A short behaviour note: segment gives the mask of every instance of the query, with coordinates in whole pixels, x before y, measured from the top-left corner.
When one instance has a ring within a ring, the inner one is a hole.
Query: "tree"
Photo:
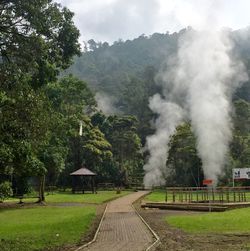
[[[46,148],[51,137],[48,132],[51,128],[50,114],[50,102],[44,94],[43,86],[51,82],[56,80],[60,70],[69,66],[73,56],[80,53],[80,46],[78,42],[79,32],[72,22],[73,13],[50,0],[29,1],[25,0],[16,0],[4,1],[0,1],[0,115],[1,119],[0,134],[0,151],[3,155],[0,159],[0,172],[7,176],[12,175],[18,179],[22,179],[33,175],[37,175],[41,177],[40,194],[40,200],[44,200],[44,179],[46,171],[46,167],[51,159],[46,154]],[[53,159],[55,164],[56,157],[54,154]]]
[[[243,100],[236,100],[234,104],[235,111],[233,117],[234,130],[233,131],[233,137],[230,145],[229,162],[226,167],[224,178],[226,181],[232,177],[232,168],[250,168],[250,111],[250,103]]]
[[[191,130],[191,127],[189,123],[186,123],[181,125],[176,129],[176,133],[173,135],[169,144],[170,149],[169,150],[169,155],[167,163],[167,167],[172,170],[172,175],[168,181],[171,185],[192,186],[201,186],[203,178],[203,173],[200,159],[197,154],[196,145],[196,140]]]
[[[139,167],[142,167],[142,156],[140,151],[141,149],[141,143],[140,139],[137,134],[137,124],[138,122],[135,117],[131,116],[110,116],[105,119],[105,116],[99,113],[92,117],[93,124],[97,125],[102,131],[105,135],[107,139],[110,143],[112,147],[113,158],[116,163],[117,169],[118,179],[116,179],[116,183],[120,186],[121,185],[129,185],[129,180],[132,175],[136,173]]]
[[[59,123],[54,127],[59,128],[52,132],[52,136],[49,146],[60,150],[59,146],[67,147],[67,154],[64,154],[64,166],[61,165],[62,168],[55,170],[55,166],[49,170],[48,175],[60,174],[60,183],[63,185],[68,185],[69,173],[79,168],[84,164],[94,171],[99,172],[102,168],[102,163],[108,161],[112,158],[111,147],[98,127],[92,125],[91,121],[87,114],[95,112],[96,103],[93,95],[87,86],[86,83],[72,76],[68,76],[57,82],[49,84],[46,88],[46,92],[53,106],[54,114],[56,117],[56,123]],[[60,156],[63,151],[57,152],[59,151],[48,151],[49,163],[52,163],[56,160],[61,160]],[[79,125],[80,121],[82,125],[82,135],[79,136]],[[61,161],[57,164],[63,163]]]
[[[28,73],[32,75],[30,82],[32,86],[37,87],[47,83],[49,81],[54,79],[59,72],[59,69],[65,69],[70,65],[72,57],[79,53],[80,46],[78,42],[79,32],[72,22],[73,14],[67,8],[63,8],[58,4],[51,1],[53,0],[45,0],[33,1],[21,0],[17,1],[13,0],[7,1],[3,0],[0,4],[0,48],[1,68],[1,84],[7,81],[14,80],[11,76],[14,72],[18,75],[14,78],[18,81],[19,75]]]

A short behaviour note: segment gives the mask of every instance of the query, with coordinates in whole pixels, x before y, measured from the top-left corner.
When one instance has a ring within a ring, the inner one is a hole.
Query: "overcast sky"
[[[55,0],[67,7],[75,13],[75,22],[81,33],[81,41],[86,41],[92,38],[98,41],[105,41],[112,42],[120,38],[124,40],[135,38],[142,34],[150,35],[155,32],[165,33],[167,30],[171,33],[179,30],[184,27],[191,26],[198,29],[210,27],[229,27],[233,29],[239,29],[250,25],[250,0]]]

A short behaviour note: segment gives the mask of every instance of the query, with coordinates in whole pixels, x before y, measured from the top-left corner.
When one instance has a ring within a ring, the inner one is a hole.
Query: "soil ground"
[[[179,229],[174,228],[168,225],[165,219],[168,216],[174,215],[201,214],[201,212],[187,211],[164,210],[156,209],[142,209],[140,206],[140,200],[135,205],[136,208],[141,215],[150,226],[158,235],[160,238],[160,244],[154,249],[157,251],[210,251],[237,251],[241,250],[250,251],[250,234],[189,234]]]

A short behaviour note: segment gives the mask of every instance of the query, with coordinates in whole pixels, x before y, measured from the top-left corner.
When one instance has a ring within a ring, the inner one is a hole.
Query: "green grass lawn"
[[[55,193],[50,195],[46,195],[46,202],[49,203],[91,203],[100,204],[109,200],[123,196],[128,194],[132,192],[128,191],[123,191],[119,194],[116,194],[116,191],[98,191],[98,193],[96,194],[89,193],[81,194],[73,194],[70,192],[57,192]],[[27,202],[34,202],[38,200],[36,198],[32,198],[30,199],[25,199],[22,201]],[[11,200],[7,200],[7,202],[14,201],[12,202],[17,202],[20,200],[16,199],[9,199]]]
[[[165,202],[166,195],[166,191],[164,190],[155,190],[144,198],[146,201],[159,202]],[[172,193],[168,193],[168,202],[172,202],[173,200],[173,198]],[[195,192],[193,192],[192,199],[195,201],[197,198],[197,193]],[[250,201],[250,192],[246,192],[246,197],[247,201]],[[177,202],[180,201],[179,195],[176,195],[175,197],[175,201]],[[201,194],[199,191],[198,196],[198,200],[202,200],[203,199]],[[230,202],[233,202],[233,195],[234,194],[230,193]],[[219,200],[219,195],[217,194],[215,194],[215,200]],[[238,193],[235,194],[236,198],[236,202],[238,199]],[[185,194],[183,194],[183,199],[185,202]],[[226,196],[224,193],[224,199],[226,203]],[[212,198],[212,196],[209,197]],[[188,200],[188,197],[187,198]]]
[[[119,194],[116,193],[116,191],[98,191],[98,193],[96,194],[89,193],[81,194],[73,194],[69,192],[65,193],[58,193],[51,195],[46,196],[46,202],[51,203],[71,202],[88,203],[93,203],[100,204],[104,202],[108,201],[112,199],[120,197],[128,194],[132,192],[128,191],[123,191]]]
[[[167,217],[166,219],[169,224],[175,227],[180,228],[188,232],[193,233],[250,233],[250,208],[245,208],[241,209],[237,209],[220,213],[212,213],[196,215],[180,216],[175,216]]]
[[[82,234],[86,232],[88,228],[95,216],[96,210],[94,206],[80,207],[58,207],[46,206],[44,207],[28,208],[0,210],[0,251],[16,251],[39,250],[46,247],[52,247],[75,243],[79,241]]]
[[[156,190],[154,191],[146,196],[145,195],[144,200],[148,201],[157,202],[164,202],[165,200],[166,192],[163,190]]]

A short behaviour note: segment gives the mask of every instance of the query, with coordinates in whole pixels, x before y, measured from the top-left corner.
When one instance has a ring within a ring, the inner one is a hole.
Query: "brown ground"
[[[199,214],[202,212],[182,211],[167,210],[153,209],[142,209],[140,206],[140,201],[135,204],[137,210],[155,232],[157,233],[160,238],[161,243],[154,249],[157,251],[198,251],[237,251],[242,250],[249,251],[250,249],[249,245],[250,241],[250,234],[241,234],[237,235],[229,234],[225,235],[225,234],[188,234],[181,230],[173,228],[166,223],[165,218],[171,215],[195,214]]]

